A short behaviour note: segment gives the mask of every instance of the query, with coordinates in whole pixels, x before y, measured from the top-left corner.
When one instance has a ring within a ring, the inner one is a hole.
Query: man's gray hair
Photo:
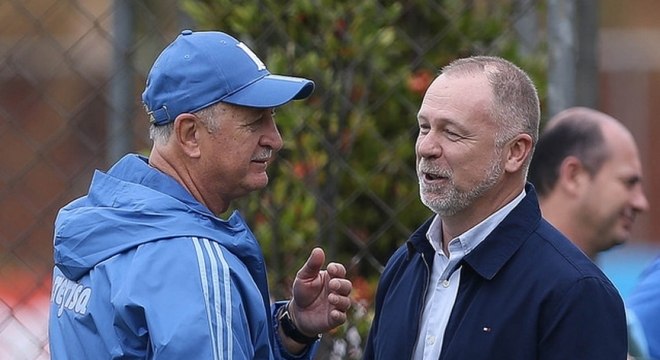
[[[489,81],[493,94],[493,105],[491,111],[492,118],[499,126],[499,130],[496,136],[496,142],[499,147],[518,134],[523,133],[530,135],[534,146],[538,139],[540,116],[540,104],[536,88],[528,75],[516,65],[502,58],[490,56],[476,56],[455,60],[443,68],[441,72],[448,75],[474,74],[483,73]]]
[[[218,127],[217,110],[223,103],[218,103],[193,113],[196,116],[205,124],[209,132],[212,133],[216,131]],[[161,145],[167,143],[173,131],[174,122],[170,122],[162,125],[156,125],[152,123],[149,129],[149,138],[156,144]]]

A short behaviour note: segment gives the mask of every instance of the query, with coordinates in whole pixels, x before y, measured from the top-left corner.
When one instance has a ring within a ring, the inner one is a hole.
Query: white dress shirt
[[[450,241],[448,246],[449,256],[444,253],[442,245],[442,222],[440,217],[436,215],[430,226],[426,236],[436,252],[432,268],[431,278],[426,294],[420,329],[414,352],[414,360],[438,360],[441,352],[444,334],[456,299],[460,281],[461,267],[455,268],[461,259],[483,241],[526,195],[524,190],[513,200],[480,223]]]

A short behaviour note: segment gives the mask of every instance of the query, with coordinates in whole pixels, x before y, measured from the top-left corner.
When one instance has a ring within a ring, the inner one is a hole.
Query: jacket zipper
[[[421,257],[426,269],[424,287],[423,285],[422,301],[420,304],[420,308],[418,312],[419,316],[418,317],[418,325],[415,340],[416,342],[420,334],[421,326],[423,315],[424,305],[426,301],[426,297],[430,279],[430,268],[428,263],[423,252],[422,251]],[[410,360],[414,360],[414,346],[413,348],[413,352],[411,356]]]

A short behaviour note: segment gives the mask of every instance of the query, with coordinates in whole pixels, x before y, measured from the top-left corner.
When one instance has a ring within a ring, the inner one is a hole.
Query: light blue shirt
[[[428,240],[435,250],[435,257],[433,264],[431,278],[426,295],[424,309],[422,315],[421,326],[414,353],[414,359],[436,360],[440,356],[444,334],[456,299],[460,280],[461,266],[457,267],[461,259],[480,244],[522,200],[526,195],[524,188],[519,195],[506,205],[481,222],[449,242],[448,248],[449,256],[444,253],[442,245],[442,219],[436,215],[432,222],[426,235]]]

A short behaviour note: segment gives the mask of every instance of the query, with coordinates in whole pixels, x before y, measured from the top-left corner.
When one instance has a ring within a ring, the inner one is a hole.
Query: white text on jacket
[[[59,318],[62,314],[65,308],[81,315],[86,314],[89,300],[91,296],[91,288],[82,285],[76,282],[70,280],[62,276],[56,276],[54,281],[51,299],[58,307],[57,315]]]

